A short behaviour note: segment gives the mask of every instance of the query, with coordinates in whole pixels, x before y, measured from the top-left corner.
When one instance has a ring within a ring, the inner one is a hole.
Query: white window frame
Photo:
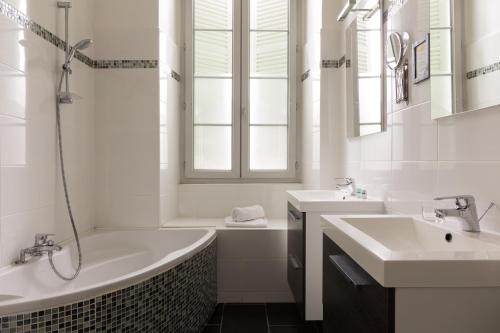
[[[288,69],[288,133],[287,170],[250,170],[250,154],[249,93],[249,46],[250,26],[249,22],[250,8],[250,0],[233,0],[233,59],[232,87],[233,91],[232,130],[232,170],[194,170],[193,82],[194,64],[194,15],[193,0],[188,0],[185,7],[185,80],[184,131],[183,140],[184,164],[180,182],[187,183],[210,182],[254,182],[258,181],[279,182],[294,182],[298,180],[297,113],[296,95],[297,91],[296,79],[297,73],[296,67],[297,39],[297,0],[290,0],[289,4]]]

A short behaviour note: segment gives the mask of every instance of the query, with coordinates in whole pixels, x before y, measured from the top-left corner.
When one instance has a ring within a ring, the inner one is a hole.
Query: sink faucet
[[[59,251],[62,249],[59,245],[55,245],[54,241],[48,238],[49,236],[53,236],[53,234],[46,234],[43,233],[35,235],[35,242],[34,246],[27,248],[21,249],[19,258],[13,262],[17,265],[27,263],[28,261],[26,258],[27,254],[31,257],[41,257],[45,253],[51,253],[55,251]]]
[[[335,178],[336,184],[336,189],[348,192],[351,196],[355,196],[356,194],[356,187],[354,178],[346,177]]]
[[[438,197],[433,200],[445,200],[450,199],[455,200],[456,208],[452,209],[436,209],[434,210],[436,217],[440,218],[444,218],[448,216],[460,218],[459,219],[462,223],[462,230],[469,232],[480,232],[480,227],[479,223],[486,214],[495,204],[491,203],[487,210],[483,214],[481,217],[478,217],[475,199],[472,195],[457,195],[459,196],[442,197]]]

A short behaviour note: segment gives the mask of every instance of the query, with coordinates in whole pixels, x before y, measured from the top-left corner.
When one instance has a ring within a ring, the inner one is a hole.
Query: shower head
[[[65,65],[65,66],[69,66],[69,65],[73,59],[76,53],[76,51],[85,49],[89,47],[93,42],[93,40],[91,39],[83,39],[74,45],[71,49],[66,60]]]

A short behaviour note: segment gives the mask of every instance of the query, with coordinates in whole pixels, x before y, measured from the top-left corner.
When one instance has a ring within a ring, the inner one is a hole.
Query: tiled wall
[[[183,64],[181,55],[182,51],[182,9],[183,1],[176,0],[160,1],[159,8],[160,44],[160,51],[159,55],[160,65],[159,71],[160,77],[160,190],[160,219],[161,223],[174,219],[178,214],[178,187],[180,180],[179,148],[181,103],[182,81],[182,76],[178,77],[172,72],[182,73]]]
[[[95,21],[97,57],[101,59],[159,59],[159,66],[154,68],[121,69],[100,71],[96,74],[96,81],[98,181],[97,226],[101,227],[158,226],[160,222],[175,218],[177,214],[177,186],[179,182],[179,161],[178,142],[180,87],[179,78],[173,79],[171,70],[180,73],[180,32],[181,20],[180,9],[182,2],[177,0],[163,1],[144,1],[139,7],[137,1],[127,0],[104,0],[96,2]]]
[[[309,73],[303,76],[300,82],[300,94],[298,100],[300,104],[301,123],[302,159],[302,180],[304,187],[312,189],[321,187],[320,166],[320,136],[321,132],[320,111],[321,83],[320,78],[321,46],[320,42],[321,20],[322,0],[305,0],[299,2],[300,7],[298,11],[300,24],[299,33],[301,56],[298,69],[300,74]]]
[[[57,232],[57,239],[64,239],[72,236],[64,201],[56,153],[55,98],[55,86],[64,57],[62,52],[53,45],[4,15],[0,14],[0,266],[9,264],[18,253],[20,248],[32,245],[35,232]],[[81,96],[73,105],[62,105],[62,125],[66,166],[73,208],[79,230],[92,229],[95,218],[94,197],[94,97],[94,71],[79,61],[74,61],[71,79],[71,90]],[[56,1],[50,0],[31,1],[11,0],[9,4],[20,10],[40,25],[59,36],[64,36],[64,11],[56,9]],[[75,1],[73,5],[70,33],[71,41],[93,37],[91,16],[94,1]],[[89,49],[87,54],[92,55],[93,50]]]
[[[287,209],[286,204],[287,200],[286,191],[291,190],[302,189],[302,185],[291,183],[289,184],[181,184],[179,187],[179,215],[183,217],[191,217],[220,218],[231,215],[231,208],[258,204],[262,205],[268,218],[286,218]]]
[[[360,184],[366,185],[369,194],[384,197],[387,210],[398,213],[420,214],[422,204],[439,195],[472,194],[476,196],[479,212],[483,211],[492,200],[500,204],[500,150],[498,146],[500,139],[500,133],[497,128],[500,123],[500,107],[455,116],[438,120],[431,120],[430,101],[430,81],[425,81],[415,86],[410,80],[409,105],[391,103],[388,112],[388,127],[387,132],[354,139],[345,139],[345,107],[336,105],[330,107],[330,111],[342,114],[341,124],[344,129],[341,133],[342,147],[343,173],[356,178]],[[421,38],[428,32],[429,12],[429,0],[407,1],[403,7],[395,11],[387,23],[389,30],[410,32],[412,42]],[[483,222],[483,228],[500,232],[500,210],[495,207]],[[323,13],[329,16],[329,22],[335,22],[335,15],[339,9]],[[412,69],[412,58],[408,51],[409,64]],[[344,43],[340,42],[339,48],[343,53]],[[345,80],[343,75],[338,80]]]

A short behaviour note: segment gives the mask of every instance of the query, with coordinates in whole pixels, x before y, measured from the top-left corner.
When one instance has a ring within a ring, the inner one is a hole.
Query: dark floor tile
[[[267,333],[268,331],[266,313],[266,308],[264,304],[225,304],[222,323],[222,333]]]
[[[209,325],[213,324],[220,325],[222,320],[223,308],[223,304],[218,304],[215,309],[213,314],[208,323]]]
[[[295,325],[301,323],[301,320],[298,312],[295,303],[266,303],[269,325]]]
[[[210,326],[206,326],[202,332],[203,333],[219,333],[220,331],[220,326],[216,325],[208,325]]]
[[[270,326],[270,333],[317,333],[317,332],[316,328],[312,325],[294,325],[292,326]]]

